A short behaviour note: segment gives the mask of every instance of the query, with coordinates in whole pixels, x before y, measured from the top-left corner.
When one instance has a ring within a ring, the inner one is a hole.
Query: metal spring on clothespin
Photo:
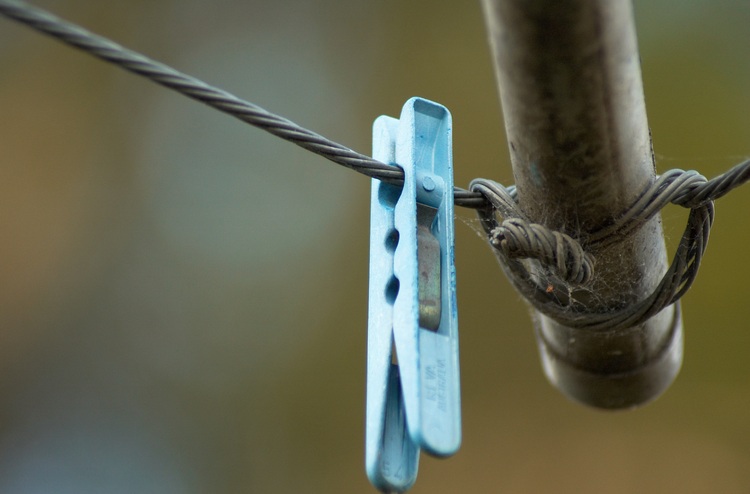
[[[373,158],[383,162],[396,164],[405,171],[403,188],[372,179],[367,384],[366,470],[372,484],[384,492],[402,492],[410,488],[416,479],[420,449],[442,458],[458,451],[461,439],[459,367],[454,246],[451,116],[446,107],[421,98],[411,98],[404,106],[399,120],[382,115],[375,121],[373,131]]]

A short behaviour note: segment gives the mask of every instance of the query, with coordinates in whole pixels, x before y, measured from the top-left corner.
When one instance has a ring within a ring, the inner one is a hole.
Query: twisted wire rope
[[[92,55],[207,105],[288,141],[338,164],[373,178],[397,185],[403,184],[403,170],[395,165],[383,163],[346,147],[280,116],[274,114],[252,103],[245,101],[226,91],[212,86],[200,80],[124,47],[110,40],[90,32],[43,10],[15,0],[0,0],[0,13],[8,17]],[[455,205],[470,208],[484,207],[485,201],[481,195],[456,187],[453,192]]]
[[[516,188],[485,179],[475,179],[470,185],[470,190],[454,187],[455,205],[476,209],[481,223],[504,270],[514,285],[536,309],[567,326],[594,329],[616,329],[640,324],[685,294],[695,279],[706,247],[714,217],[713,201],[750,180],[750,159],[709,181],[696,171],[671,170],[658,177],[620,217],[591,233],[582,233],[580,240],[529,221],[519,206]],[[403,171],[396,165],[383,163],[346,147],[240,98],[77,26],[43,10],[17,0],[0,0],[0,13],[67,44],[239,119],[343,166],[373,178],[397,185],[403,184]],[[585,306],[575,307],[571,299],[564,305],[553,289],[541,285],[521,261],[526,258],[538,261],[540,268],[572,286],[586,286],[594,277],[595,258],[586,250],[605,247],[622,239],[644,224],[669,203],[690,209],[688,222],[671,265],[652,294],[634,305],[605,313],[593,313]]]

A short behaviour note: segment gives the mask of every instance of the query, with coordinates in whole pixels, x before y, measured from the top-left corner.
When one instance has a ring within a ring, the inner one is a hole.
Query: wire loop
[[[714,218],[714,200],[750,180],[750,158],[710,181],[695,171],[671,170],[658,177],[619,218],[589,234],[584,234],[578,241],[567,235],[530,222],[519,206],[515,187],[506,187],[492,180],[476,179],[469,185],[472,191],[482,194],[491,206],[476,210],[489,241],[503,269],[517,290],[539,311],[566,326],[596,330],[613,330],[639,325],[678,300],[689,290],[697,275],[708,241]],[[602,313],[592,313],[589,308],[569,297],[561,296],[553,289],[550,278],[573,287],[591,284],[595,275],[594,269],[595,259],[586,251],[606,247],[629,236],[670,203],[690,209],[688,221],[671,265],[654,291],[648,296],[637,303]],[[523,259],[535,261],[545,276],[532,272]]]

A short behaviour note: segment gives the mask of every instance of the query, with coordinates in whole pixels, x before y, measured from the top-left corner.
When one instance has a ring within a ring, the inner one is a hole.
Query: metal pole
[[[520,205],[531,220],[576,237],[584,236],[622,214],[655,177],[631,3],[625,0],[482,0],[490,39]],[[653,399],[668,387],[678,372],[682,358],[682,330],[679,307],[675,303],[640,326],[614,331],[591,331],[566,327],[536,312],[535,326],[543,367],[549,380],[569,397],[589,405],[609,409],[634,407]],[[653,291],[668,266],[660,218],[656,216],[637,231],[611,245],[590,251],[596,257],[596,275],[590,290],[576,290],[570,294],[595,313],[606,312],[644,298]]]

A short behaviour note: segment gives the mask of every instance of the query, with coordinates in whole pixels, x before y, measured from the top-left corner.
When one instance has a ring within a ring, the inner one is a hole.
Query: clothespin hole
[[[378,200],[382,205],[390,208],[394,208],[402,192],[403,188],[381,182],[378,189]]]
[[[394,253],[399,241],[399,234],[397,230],[391,229],[386,236],[385,247],[389,253]]]
[[[395,301],[399,291],[400,285],[398,278],[394,276],[391,277],[386,286],[385,293],[386,301],[392,305]]]

